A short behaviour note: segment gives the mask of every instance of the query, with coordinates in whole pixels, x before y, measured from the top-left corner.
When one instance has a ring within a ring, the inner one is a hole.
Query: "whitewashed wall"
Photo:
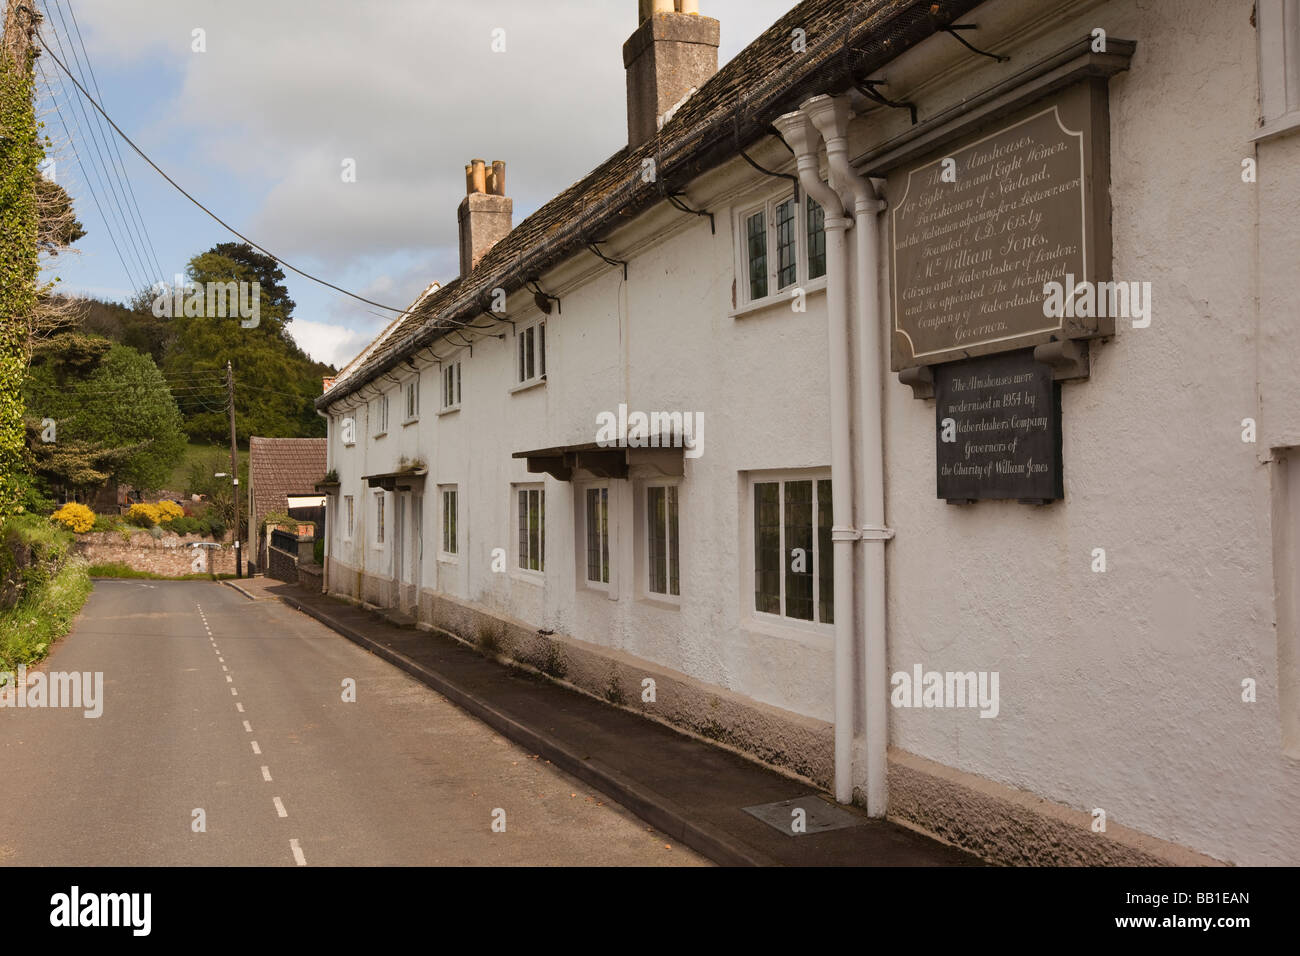
[[[1131,69],[1110,81],[1113,276],[1153,283],[1152,326],[1141,330],[1121,321],[1113,342],[1094,348],[1091,380],[1062,386],[1065,501],[1043,508],[1007,503],[952,507],[934,497],[934,402],[917,400],[891,376],[886,391],[888,518],[898,535],[889,548],[889,669],[995,670],[1001,673],[1001,713],[985,720],[972,711],[891,709],[891,745],[1083,809],[1104,808],[1111,820],[1237,863],[1295,863],[1300,857],[1300,761],[1283,756],[1279,727],[1267,449],[1241,442],[1241,419],[1257,415],[1258,321],[1255,299],[1263,242],[1257,223],[1262,205],[1293,204],[1300,189],[1300,159],[1294,146],[1260,150],[1269,192],[1240,180],[1258,115],[1255,41],[1248,2],[1200,0],[1182,3],[1104,4],[1061,17],[1045,3],[1032,13],[1054,22],[1016,59],[1024,63],[1102,25],[1110,36],[1138,41]],[[918,100],[923,115],[986,83],[997,69],[978,67]],[[1300,283],[1293,258],[1288,267],[1269,259],[1273,305],[1293,311]],[[1300,414],[1294,403],[1273,410],[1270,428],[1295,436]],[[1002,4],[999,15],[1022,31],[1034,22],[1027,4]],[[1300,368],[1293,327],[1274,363]],[[1241,681],[1258,681],[1258,703],[1243,703]],[[1106,549],[1107,573],[1091,571],[1093,548]],[[1294,216],[1282,231],[1293,250],[1300,231]]]
[[[1152,282],[1155,314],[1150,329],[1120,328],[1114,340],[1094,348],[1092,379],[1063,386],[1065,501],[1043,508],[996,502],[954,508],[935,498],[934,406],[886,376],[886,516],[898,537],[888,547],[889,670],[997,670],[1001,676],[1000,716],[982,720],[975,711],[890,710],[890,745],[1082,810],[1105,809],[1111,821],[1238,863],[1294,863],[1300,857],[1300,761],[1282,755],[1274,625],[1268,449],[1240,441],[1240,419],[1258,414],[1258,386],[1272,435],[1300,436],[1294,402],[1269,400],[1294,395],[1295,336],[1283,334],[1275,315],[1266,378],[1260,379],[1258,290],[1275,310],[1294,308],[1295,257],[1287,264],[1262,250],[1258,222],[1273,203],[1300,195],[1300,149],[1284,142],[1260,149],[1261,185],[1242,184],[1257,115],[1255,39],[1247,5],[1233,0],[1182,3],[989,2],[970,17],[985,45],[1016,37],[1015,63],[1000,67],[964,52],[949,36],[933,38],[890,69],[926,116],[1101,25],[1111,36],[1138,41],[1130,72],[1111,80],[1112,204],[1115,278]],[[635,655],[798,714],[830,720],[831,631],[754,623],[748,573],[745,472],[829,466],[824,296],[813,294],[805,315],[781,307],[732,319],[733,209],[772,184],[735,161],[696,186],[717,215],[717,236],[695,218],[633,256],[628,279],[579,259],[542,280],[565,290],[547,328],[547,385],[511,395],[515,340],[481,340],[463,355],[463,410],[439,418],[437,369],[426,369],[418,425],[401,426],[402,395],[391,389],[389,435],[371,440],[364,410],[357,411],[357,446],[342,447],[331,423],[330,463],[357,499],[354,536],[345,542],[335,521],[331,549],[335,559],[370,574],[391,574],[391,554],[370,546],[373,501],[360,476],[396,468],[402,454],[430,464],[425,488],[423,586]],[[701,411],[706,416],[705,454],[688,462],[681,492],[682,604],[679,610],[637,598],[629,570],[631,510],[617,510],[615,559],[622,584],[613,599],[581,584],[573,527],[573,485],[530,474],[513,451],[594,441],[597,412],[616,409]],[[547,530],[545,583],[490,571],[492,548],[516,555],[511,482],[544,480]],[[461,552],[455,563],[438,561],[438,485],[459,485]],[[855,154],[901,130],[906,116],[876,112],[852,131]],[[679,213],[658,212],[629,227],[613,243],[615,249],[641,242]],[[1297,244],[1297,219],[1272,217],[1267,245]],[[516,322],[536,314],[524,296],[510,301]],[[1258,681],[1258,703],[1241,702],[1241,679]],[[1091,571],[1093,548],[1106,548],[1108,572]]]

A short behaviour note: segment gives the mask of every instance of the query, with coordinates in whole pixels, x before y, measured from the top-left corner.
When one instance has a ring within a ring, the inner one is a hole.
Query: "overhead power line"
[[[150,234],[142,214],[116,138],[108,136],[106,132],[104,137],[112,142],[118,165],[122,173],[122,180],[127,190],[137,223],[157,271],[156,275],[161,279],[164,273]],[[81,34],[75,12],[70,0],[63,0],[73,24],[85,69],[89,74],[97,96],[103,100],[92,65]],[[60,12],[60,22],[64,24],[64,34],[69,34]],[[58,0],[55,0],[56,12],[58,8]],[[71,49],[71,36],[69,36],[69,46]]]
[[[69,145],[85,180],[85,184],[104,224],[109,237],[130,284],[134,290],[140,287],[133,278],[110,224],[91,182],[85,165],[76,149],[72,136],[54,93],[48,78],[38,59],[37,64],[62,126],[68,139]]]
[[[48,45],[43,45],[44,50],[80,91],[85,98],[133,150],[174,188],[213,219],[237,237],[270,257],[284,267],[305,278],[357,300],[399,314],[405,314],[407,310],[386,305],[364,297],[296,267],[237,230],[189,193],[156,164],[113,120],[96,99],[92,96]]]
[[[143,281],[146,281],[153,268],[147,264],[134,226],[124,210],[122,193],[114,178],[115,166],[110,173],[111,163],[103,157],[109,146],[101,140],[102,123],[92,122],[83,104],[78,99],[75,104],[82,116],[85,128],[90,134],[88,139],[103,172],[103,180],[106,184],[105,191],[120,218],[119,227],[130,244],[123,243],[132,255],[134,264]],[[63,52],[63,42],[58,32],[50,28],[60,52]],[[45,50],[53,57],[53,53],[46,44]],[[83,143],[88,137],[83,136]]]

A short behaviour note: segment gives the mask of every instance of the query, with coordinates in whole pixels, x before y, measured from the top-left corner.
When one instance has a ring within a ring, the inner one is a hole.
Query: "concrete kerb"
[[[709,824],[691,822],[676,803],[642,786],[615,769],[605,766],[600,761],[576,755],[556,738],[525,726],[497,710],[485,701],[446,678],[338,621],[321,611],[290,596],[278,595],[285,604],[312,617],[336,632],[410,674],[519,745],[550,760],[552,764],[586,783],[599,789],[654,827],[719,864],[733,866],[776,866],[776,862]],[[251,598],[247,591],[232,584],[238,590]]]
[[[237,591],[250,600],[257,600],[256,596],[234,582],[226,579],[223,583]]]

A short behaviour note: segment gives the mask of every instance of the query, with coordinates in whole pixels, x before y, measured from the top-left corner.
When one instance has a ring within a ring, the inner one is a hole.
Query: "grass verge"
[[[177,576],[169,576],[135,569],[122,562],[110,562],[88,566],[88,575],[92,578],[112,578],[181,581],[234,579],[236,575],[232,573],[195,573]]]
[[[31,665],[47,655],[52,644],[67,633],[92,589],[86,563],[76,556],[69,558],[43,586],[26,594],[16,605],[0,614],[0,670],[13,672],[20,665]]]

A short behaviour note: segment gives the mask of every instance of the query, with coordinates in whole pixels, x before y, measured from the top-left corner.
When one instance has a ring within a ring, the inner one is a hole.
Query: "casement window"
[[[387,433],[388,425],[388,395],[383,395],[371,403],[371,409],[370,420],[372,437],[380,437]]]
[[[590,486],[584,490],[584,519],[586,546],[586,580],[589,585],[609,585],[610,578],[609,486]]]
[[[441,487],[441,550],[444,555],[453,556],[458,555],[458,533],[457,529],[458,511],[458,490],[456,485]]]
[[[344,500],[345,540],[351,540],[353,536],[354,512],[354,496],[350,495],[345,495],[343,499]]]
[[[339,431],[341,443],[346,447],[350,447],[355,445],[356,438],[355,419],[350,416],[341,419],[339,425]]]
[[[385,539],[385,493],[381,491],[375,493],[376,516],[375,535],[375,541],[376,545],[382,544]]]
[[[540,485],[516,486],[516,508],[518,535],[518,552],[517,567],[522,570],[538,572],[544,572],[544,488]]]
[[[417,420],[419,416],[419,378],[417,377],[406,383],[404,388],[405,396],[405,411],[404,422],[408,423]]]
[[[823,209],[809,197],[798,203],[793,195],[788,194],[743,211],[740,216],[740,233],[742,237],[742,254],[738,264],[743,278],[737,285],[746,295],[741,305],[756,303],[786,292],[805,282],[824,276],[826,271],[826,253]]]
[[[445,412],[459,408],[461,404],[461,361],[443,363],[441,371],[441,409]]]
[[[651,485],[646,488],[646,518],[647,566],[648,572],[647,591],[653,595],[675,598],[680,595],[678,511],[678,498],[679,490],[676,485]]]
[[[516,335],[516,385],[522,385],[544,380],[546,376],[545,333],[545,322],[540,322],[519,331]]]
[[[833,556],[831,540],[831,483],[829,478],[800,478],[753,481],[754,608],[756,612],[818,623],[833,623]]]

